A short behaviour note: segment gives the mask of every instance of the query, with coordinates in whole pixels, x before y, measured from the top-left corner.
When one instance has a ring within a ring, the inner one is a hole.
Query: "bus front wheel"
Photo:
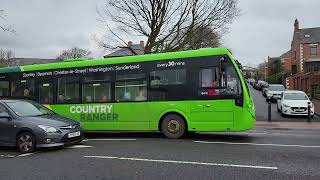
[[[163,133],[167,138],[176,139],[181,137],[185,134],[186,128],[186,124],[183,118],[180,116],[176,114],[170,114],[166,116],[165,117],[161,124],[161,129]]]

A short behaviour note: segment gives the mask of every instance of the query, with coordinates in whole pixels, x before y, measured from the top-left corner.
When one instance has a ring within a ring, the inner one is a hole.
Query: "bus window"
[[[110,102],[111,100],[111,85],[110,83],[100,82],[93,82],[89,83],[89,82],[82,85],[83,93],[83,101],[84,103],[99,102]]]
[[[117,102],[130,101],[146,101],[147,99],[147,81],[143,80],[138,80],[140,81],[132,81],[116,82],[115,87],[115,97]]]
[[[158,86],[168,85],[172,85],[185,84],[186,80],[186,69],[171,69],[169,70],[162,70],[152,71],[150,74],[151,87]]]
[[[48,104],[53,103],[53,84],[51,83],[41,83],[39,86],[39,99],[41,104]]]
[[[60,103],[79,103],[80,100],[79,95],[79,78],[75,77],[65,77],[63,78],[59,78],[58,81],[58,91],[57,102]]]
[[[9,82],[7,81],[0,81],[0,96],[9,96]]]
[[[228,63],[225,68],[226,84],[224,91],[224,94],[227,95],[240,95],[242,94],[242,90],[240,80],[235,69],[231,63]]]
[[[220,89],[217,88],[221,88],[220,81],[219,71],[219,67],[209,67],[211,68],[206,68],[200,69],[199,74],[199,89],[200,87],[198,94],[203,97],[210,96],[216,96],[220,95]]]
[[[15,97],[33,97],[34,95],[34,81],[32,80],[17,80],[12,82],[11,95]]]
[[[213,68],[208,68],[202,69],[200,70],[199,77],[200,87],[203,88],[214,88],[219,87],[219,68],[217,67],[211,67]]]

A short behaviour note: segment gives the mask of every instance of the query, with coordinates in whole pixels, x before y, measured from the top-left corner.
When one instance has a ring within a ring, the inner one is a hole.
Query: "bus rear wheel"
[[[174,139],[180,138],[185,134],[186,130],[186,124],[183,118],[180,116],[176,114],[170,114],[166,116],[165,117],[161,124],[161,129],[163,133],[167,138]]]

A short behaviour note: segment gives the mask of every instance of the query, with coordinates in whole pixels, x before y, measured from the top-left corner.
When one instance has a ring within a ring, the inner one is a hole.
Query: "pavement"
[[[315,113],[319,116],[320,116],[320,100],[318,99],[313,99],[312,102],[314,105],[315,109]]]
[[[310,122],[312,123],[304,122],[267,122],[257,121],[256,123],[256,127],[258,128],[262,128],[279,129],[296,129],[313,130],[320,130],[320,122]]]

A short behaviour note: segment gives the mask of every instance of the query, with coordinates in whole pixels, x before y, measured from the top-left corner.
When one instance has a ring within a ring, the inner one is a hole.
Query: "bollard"
[[[309,124],[311,121],[311,109],[310,111],[311,107],[310,104],[311,106],[311,102],[308,102],[308,120],[307,120]]]
[[[268,101],[268,122],[271,122],[271,103],[272,102]]]

